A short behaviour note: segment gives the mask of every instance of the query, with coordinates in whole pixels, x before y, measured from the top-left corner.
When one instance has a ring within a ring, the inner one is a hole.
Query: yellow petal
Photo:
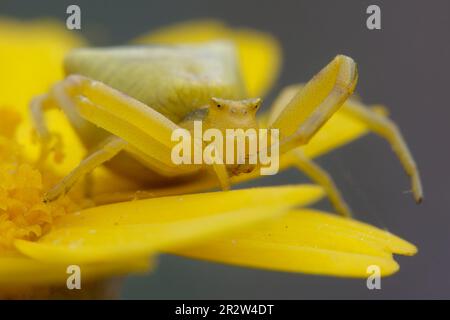
[[[17,240],[16,247],[23,253],[38,260],[68,263],[87,263],[121,259],[152,254],[163,249],[186,246],[196,241],[221,234],[231,230],[280,215],[290,207],[297,205],[307,205],[324,195],[322,189],[316,186],[304,185],[266,188],[257,188],[231,191],[178,196],[126,202],[112,205],[96,207],[62,217],[51,232],[36,242]]]
[[[67,270],[68,264],[54,264],[37,261],[23,256],[17,255],[3,256],[0,257],[0,285],[21,285],[19,284],[33,285],[46,284],[65,285],[68,275]],[[80,265],[80,268],[83,281],[93,279],[107,278],[113,276],[127,274],[132,272],[136,272],[140,273],[148,271],[150,267],[150,260],[147,258],[141,258],[115,263],[92,264],[86,265]]]
[[[0,107],[12,108],[20,113],[23,121],[19,128],[17,139],[25,147],[26,155],[33,160],[37,157],[38,147],[31,139],[32,128],[28,110],[29,103],[34,96],[46,93],[53,84],[64,77],[63,64],[62,64],[65,54],[74,47],[80,46],[85,42],[76,33],[68,31],[62,23],[50,20],[40,20],[28,22],[2,18],[0,22]],[[48,121],[51,131],[62,133],[64,145],[71,147],[64,150],[67,156],[65,163],[57,167],[58,173],[67,172],[73,167],[82,156],[84,151],[69,124],[61,112],[55,111],[49,116]]]
[[[0,68],[2,75],[0,79],[0,104],[11,106],[27,113],[27,105],[32,97],[47,91],[51,84],[63,77],[62,61],[67,51],[83,43],[76,33],[68,31],[63,24],[55,21],[43,20],[27,22],[2,18],[0,22]]]
[[[352,220],[309,209],[294,210],[274,221],[247,228],[210,240],[206,243],[179,250],[170,250],[170,252],[185,256],[244,266],[284,271],[350,277],[368,277],[367,268],[371,265],[376,265],[380,267],[381,275],[387,276],[397,271],[399,267],[392,257],[392,253],[412,255],[416,253],[415,246],[385,231],[380,230],[372,226]]]
[[[160,28],[138,38],[135,42],[142,43],[177,44],[186,43],[197,43],[224,39],[233,41],[237,45],[242,74],[247,90],[249,97],[257,97],[264,96],[271,87],[278,76],[281,65],[281,49],[277,39],[266,33],[249,29],[231,29],[220,21],[212,20],[195,20],[176,24],[171,26]]]

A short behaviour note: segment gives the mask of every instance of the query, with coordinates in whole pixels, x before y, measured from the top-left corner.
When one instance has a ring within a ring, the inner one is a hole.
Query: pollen
[[[50,230],[56,218],[76,209],[73,201],[66,196],[52,203],[47,204],[42,201],[47,185],[53,182],[55,178],[48,169],[37,169],[32,162],[26,160],[23,155],[22,148],[14,139],[16,129],[20,122],[20,117],[10,109],[0,109],[0,155],[0,250],[11,248],[15,239],[36,240]]]

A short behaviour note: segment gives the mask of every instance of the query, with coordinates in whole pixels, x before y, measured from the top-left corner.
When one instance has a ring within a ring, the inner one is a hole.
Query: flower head
[[[392,253],[411,255],[417,251],[414,246],[390,233],[362,223],[315,210],[302,208],[320,199],[324,193],[319,186],[305,185],[246,189],[227,192],[194,193],[207,187],[212,182],[205,177],[185,185],[147,190],[102,168],[94,173],[95,186],[92,195],[86,195],[81,186],[53,203],[43,203],[43,194],[81,160],[85,151],[65,117],[58,112],[50,113],[51,130],[61,135],[61,150],[65,155],[64,160],[57,164],[51,156],[45,163],[37,163],[39,145],[33,142],[31,124],[26,110],[28,101],[35,95],[45,92],[52,83],[62,78],[61,62],[67,50],[84,42],[53,22],[39,22],[27,23],[4,19],[0,23],[0,130],[0,288],[15,285],[65,285],[67,265],[81,265],[85,279],[95,279],[150,270],[149,259],[161,252],[169,252],[185,256],[244,266],[286,271],[352,277],[365,277],[367,266],[377,263],[385,276],[399,270]],[[203,21],[173,27],[142,37],[139,41],[177,42],[181,39],[199,41],[221,38],[230,39],[238,44],[245,77],[250,93],[263,94],[274,80],[281,60],[279,46],[271,36],[248,30],[232,30],[217,22]],[[368,131],[362,123],[339,111],[304,150],[309,156],[317,156],[359,137]]]

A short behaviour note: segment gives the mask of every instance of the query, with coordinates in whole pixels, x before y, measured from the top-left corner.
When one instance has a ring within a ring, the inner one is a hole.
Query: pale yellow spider
[[[271,108],[269,116],[257,122],[256,113],[261,99],[247,99],[234,46],[227,42],[212,42],[201,45],[155,46],[78,49],[69,54],[65,61],[65,69],[68,77],[53,87],[49,93],[35,98],[31,104],[32,113],[36,128],[45,146],[51,137],[44,120],[44,110],[51,108],[61,108],[66,114],[80,138],[90,153],[72,172],[47,193],[46,200],[51,201],[66,193],[78,179],[107,161],[108,167],[120,174],[152,186],[185,183],[197,179],[200,172],[210,168],[217,176],[221,187],[227,190],[234,175],[246,173],[253,168],[247,166],[214,164],[209,166],[175,165],[170,156],[174,143],[171,139],[172,131],[180,127],[191,128],[193,120],[202,120],[205,128],[232,128],[265,126],[279,129],[281,162],[287,156],[296,158],[294,165],[323,187],[338,213],[349,216],[350,210],[329,175],[304,155],[298,147],[307,144],[314,135],[353,93],[357,80],[357,70],[355,62],[347,56],[339,55],[304,86],[292,86],[282,91]],[[408,148],[395,124],[385,117],[355,102],[345,104],[348,113],[362,121],[373,131],[389,141],[411,179],[414,198],[419,203],[422,198],[422,188],[417,168]]]

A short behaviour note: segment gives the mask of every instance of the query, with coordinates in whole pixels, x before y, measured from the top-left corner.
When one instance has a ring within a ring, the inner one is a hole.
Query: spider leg
[[[44,112],[54,106],[48,103],[48,97],[47,93],[33,98],[30,104],[30,110],[31,116],[35,129],[42,140],[47,140],[50,133],[46,124],[44,116]]]
[[[222,152],[219,148],[215,148],[215,160],[212,155],[208,154],[204,155],[207,157],[206,161],[212,165],[207,169],[214,174],[218,181],[220,186],[223,191],[229,190],[231,187],[231,181],[226,166],[223,162],[224,157]]]
[[[40,141],[40,152],[39,157],[37,161],[37,167],[42,166],[52,150],[60,151],[58,149],[61,145],[60,137],[56,134],[49,131],[44,116],[45,111],[52,109],[55,106],[49,102],[51,102],[47,94],[35,97],[30,104],[30,111],[35,130],[39,137]]]
[[[47,124],[44,116],[45,112],[54,109],[60,108],[68,118],[72,126],[85,144],[89,148],[95,147],[110,135],[100,130],[94,125],[79,116],[77,112],[73,101],[68,91],[68,81],[64,80],[57,83],[53,86],[48,94],[39,95],[32,100],[30,104],[30,112],[34,127],[39,137],[41,145],[40,155],[37,164],[42,165],[51,151],[57,149],[61,147],[61,139],[59,135],[50,131]]]
[[[349,207],[343,198],[339,190],[334,182],[332,178],[328,173],[312,160],[305,155],[301,149],[298,148],[291,151],[294,156],[292,161],[292,165],[296,166],[299,170],[307,175],[311,180],[319,185],[323,188],[327,195],[330,201],[338,213],[345,217],[352,217],[351,211]]]
[[[180,127],[150,107],[100,82],[78,75],[72,75],[56,85],[49,94],[37,100],[32,107],[35,113],[35,121],[43,134],[47,132],[42,113],[45,105],[53,102],[67,114],[70,120],[77,117],[82,120],[75,123],[81,134],[85,134],[83,141],[104,139],[112,135],[116,136],[98,148],[70,174],[48,194],[47,199],[52,200],[68,190],[76,180],[97,166],[113,157],[124,148],[144,163],[157,170],[161,174],[169,176],[176,176],[194,173],[198,171],[198,166],[182,165],[176,165],[171,158],[171,151],[176,142],[171,140],[172,132]],[[214,171],[219,175],[223,186],[226,187],[227,179],[223,174],[225,167],[220,170],[216,167]],[[97,130],[97,126],[105,130],[99,132],[107,135],[98,134],[98,130],[93,132],[83,132],[84,123]]]
[[[129,151],[138,155],[167,175],[193,172],[193,167],[179,166],[174,164],[170,157],[171,151],[175,144],[171,139],[172,131],[181,128],[159,113],[144,104],[113,89],[100,82],[95,81],[79,76],[71,76],[76,81],[81,81],[85,82],[84,89],[85,96],[89,96],[89,100],[83,97],[78,99],[76,104],[79,112],[85,118],[112,133],[123,138],[130,143]],[[222,189],[226,190],[230,188],[229,178],[224,164],[214,163],[212,166],[212,170],[219,180]],[[147,144],[154,144],[155,140],[158,142],[158,148]],[[101,104],[109,106],[106,108]]]
[[[284,87],[275,99],[270,107],[270,110],[268,111],[267,122],[271,124],[278,118],[280,114],[283,110],[297,93],[304,87],[304,84],[294,84]]]
[[[77,94],[75,89],[77,88],[70,76],[68,78],[55,84],[51,89],[49,93],[35,97],[30,104],[30,111],[35,128],[41,139],[45,139],[52,135],[52,134],[49,130],[44,117],[44,113],[49,110],[57,108],[60,108],[68,118],[71,124],[76,131],[78,135],[82,138],[83,142],[90,142],[90,148],[95,146],[106,138],[108,134],[99,135],[98,127],[82,118],[77,111],[73,98]]]
[[[421,202],[423,195],[422,185],[417,167],[410,151],[397,125],[385,115],[386,111],[383,107],[371,108],[365,106],[356,99],[351,98],[347,100],[342,106],[341,110],[347,116],[352,117],[363,123],[372,131],[385,139],[390,143],[406,172],[410,176],[411,180],[413,195],[417,203]],[[297,91],[304,86],[300,84],[295,84],[285,88],[276,99],[270,111],[269,117],[269,123],[274,121],[282,112],[285,106],[295,95]]]
[[[219,181],[221,189],[225,191],[230,189],[231,181],[230,183],[230,178],[226,169],[226,166],[222,164],[213,164],[212,167],[214,172],[216,176]]]
[[[361,104],[356,101],[349,101],[345,106],[344,111],[349,115],[354,117],[368,126],[370,130],[387,140],[390,144],[393,150],[397,156],[405,171],[411,180],[412,190],[414,198],[417,203],[421,202],[423,198],[423,191],[419,171],[412,155],[397,125],[391,120],[385,116],[377,113]]]
[[[125,148],[127,142],[115,136],[111,136],[87,157],[73,170],[45,194],[44,201],[48,202],[55,200],[70,190],[73,185],[82,177],[88,174],[97,167],[101,165],[112,158]]]
[[[276,128],[280,130],[280,154],[299,146],[306,144],[323,125],[339,108],[346,99],[353,93],[357,80],[357,70],[355,62],[351,58],[341,55],[339,55],[309,81],[303,88],[299,89],[293,98],[282,108],[279,103],[268,124],[270,128]]]

